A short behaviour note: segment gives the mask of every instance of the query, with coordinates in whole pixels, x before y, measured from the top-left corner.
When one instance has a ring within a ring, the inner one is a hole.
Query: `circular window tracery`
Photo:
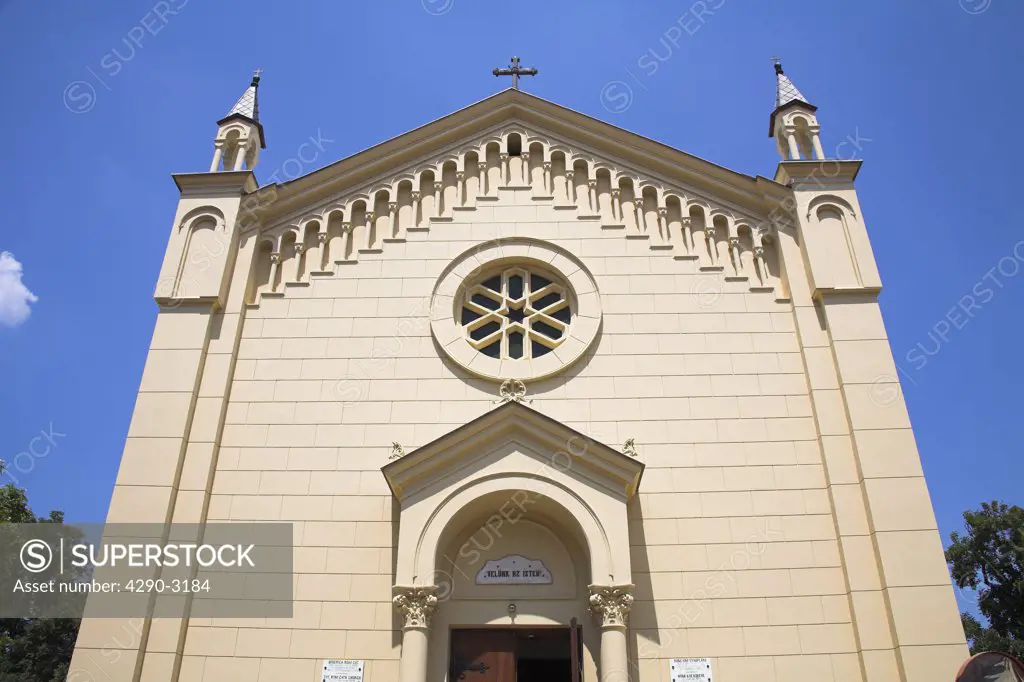
[[[522,267],[510,267],[484,277],[465,289],[460,315],[460,321],[469,345],[490,358],[519,360],[540,358],[554,350],[568,337],[573,314],[569,293],[566,286],[550,275]]]
[[[598,338],[602,321],[601,301],[593,275],[576,256],[562,247],[531,237],[502,237],[477,244],[455,257],[439,276],[430,298],[430,327],[435,343],[442,353],[462,370],[476,376],[498,382],[514,379],[526,382],[553,376],[579,361]]]

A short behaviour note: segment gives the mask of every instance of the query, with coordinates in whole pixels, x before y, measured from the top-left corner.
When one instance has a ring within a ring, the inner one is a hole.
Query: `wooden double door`
[[[455,629],[451,631],[451,649],[449,661],[449,682],[582,682],[582,653],[581,628],[575,621],[568,627],[490,629]]]

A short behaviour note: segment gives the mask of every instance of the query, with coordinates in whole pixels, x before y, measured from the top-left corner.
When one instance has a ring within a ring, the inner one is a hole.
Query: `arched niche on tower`
[[[819,262],[828,264],[827,268],[821,267],[813,269],[816,289],[846,289],[863,287],[863,282],[853,242],[852,224],[855,220],[855,215],[851,206],[841,198],[829,195],[815,197],[808,205],[807,216],[809,223],[808,245],[815,251],[815,259]]]
[[[179,238],[183,238],[183,246],[171,294],[174,299],[215,299],[220,297],[224,284],[226,267],[231,249],[230,239],[223,214],[217,207],[205,206],[188,212],[179,223],[177,230]]]

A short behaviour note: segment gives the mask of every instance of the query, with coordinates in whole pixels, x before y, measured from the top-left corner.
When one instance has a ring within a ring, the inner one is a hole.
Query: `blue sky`
[[[1,129],[5,131],[0,188],[0,250],[12,253],[0,265],[0,358],[4,389],[0,395],[0,458],[9,461],[37,511],[62,507],[70,520],[101,521],[108,503],[155,317],[152,294],[178,195],[169,173],[207,170],[217,121],[247,85],[253,67],[262,67],[261,110],[269,145],[256,172],[262,182],[282,167],[312,135],[324,148],[303,171],[322,166],[493,94],[509,84],[489,74],[515,53],[541,73],[523,86],[535,94],[747,174],[772,177],[778,158],[766,131],[774,93],[770,55],[780,54],[789,75],[817,107],[828,154],[849,137],[861,140],[859,193],[885,287],[881,300],[943,536],[959,526],[962,511],[990,498],[1021,504],[1019,339],[1024,331],[1024,243],[1016,211],[1024,147],[1019,132],[1024,5],[1014,0],[882,0],[852,3],[763,3],[746,0],[591,0],[576,2],[429,0],[276,3],[181,0],[91,3],[0,0]],[[969,317],[949,313],[971,291],[984,304]],[[22,266],[21,282],[38,300],[22,308],[16,263]],[[45,457],[15,457],[31,447]]]

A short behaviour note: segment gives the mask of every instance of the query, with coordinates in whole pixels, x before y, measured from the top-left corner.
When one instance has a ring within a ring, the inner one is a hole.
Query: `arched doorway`
[[[453,517],[440,538],[433,577],[440,606],[434,618],[427,679],[443,679],[444,672],[478,663],[472,651],[495,649],[503,653],[491,663],[522,671],[529,669],[532,677],[569,679],[567,672],[575,666],[587,674],[595,671],[600,636],[589,620],[590,559],[584,531],[566,508],[542,493],[523,489],[505,489],[476,497]]]
[[[494,649],[506,654],[479,660],[489,671],[498,659],[508,662],[509,646],[521,652],[520,635],[543,638],[548,630],[565,630],[565,655],[570,661],[574,635],[581,637],[582,679],[606,679],[612,671],[626,672],[626,617],[632,601],[626,502],[635,494],[644,467],[641,463],[514,401],[387,465],[383,471],[401,506],[394,603],[404,619],[400,682],[446,679],[460,652],[452,646],[468,640],[459,631],[490,631]],[[472,679],[488,682],[487,676]]]

